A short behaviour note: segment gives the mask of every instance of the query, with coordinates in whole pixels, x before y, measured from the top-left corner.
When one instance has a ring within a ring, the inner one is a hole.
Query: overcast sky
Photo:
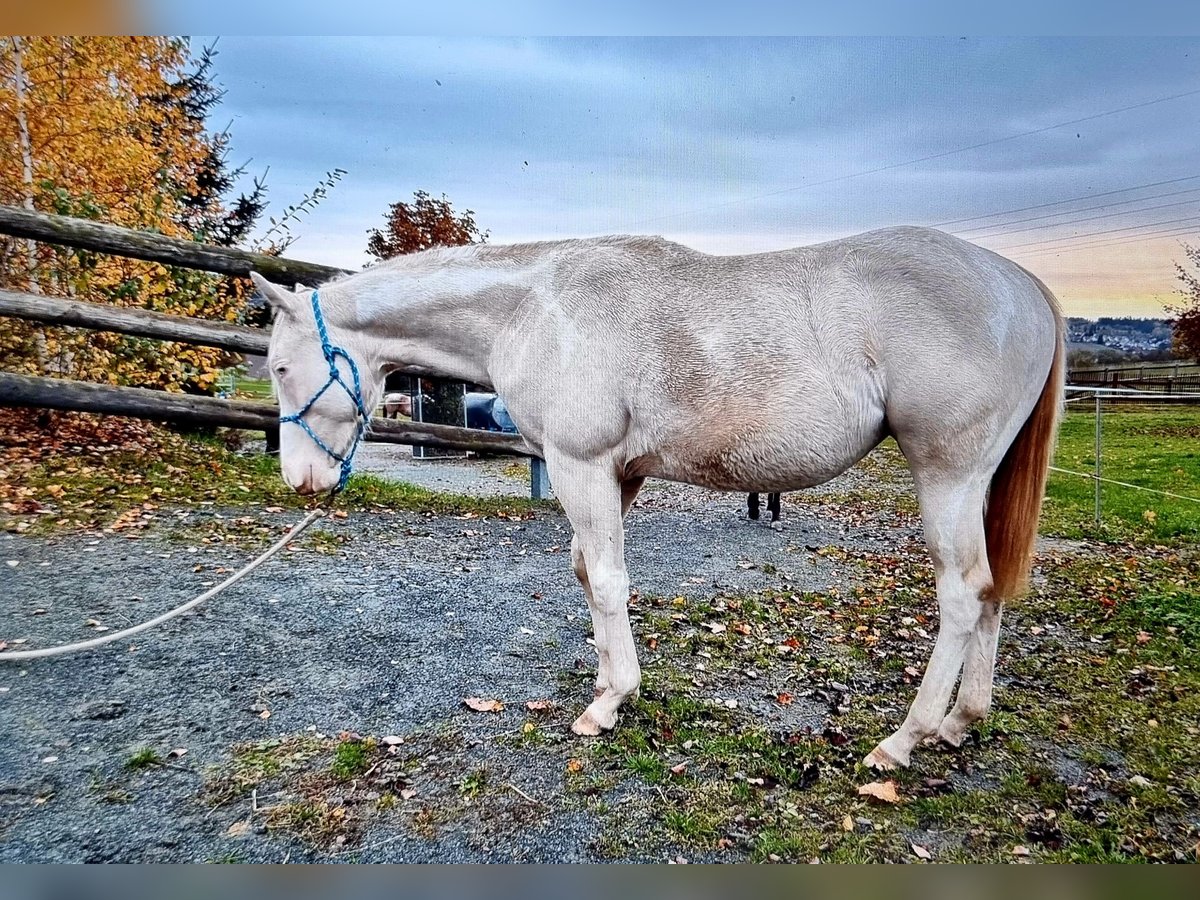
[[[388,204],[423,189],[470,210],[496,243],[620,232],[656,233],[712,253],[752,252],[801,245],[890,224],[937,224],[1003,252],[1042,275],[1075,315],[1156,314],[1177,289],[1174,271],[1182,240],[1200,241],[1200,39],[747,39],[221,38],[215,70],[228,93],[213,122],[231,121],[234,163],[252,158],[251,172],[270,166],[271,213],[298,199],[334,166],[349,172],[300,230],[291,256],[348,267],[365,263],[366,229],[381,223]],[[956,222],[1069,199],[1075,202]]]

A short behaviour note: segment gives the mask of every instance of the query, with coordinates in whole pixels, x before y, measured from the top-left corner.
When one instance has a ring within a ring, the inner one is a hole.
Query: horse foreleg
[[[628,494],[613,476],[609,466],[565,458],[547,449],[546,463],[558,497],[574,529],[572,558],[582,558],[583,580],[590,586],[594,638],[600,663],[597,685],[599,693],[571,728],[578,734],[595,735],[614,726],[619,705],[640,685],[640,669],[628,616],[629,583],[624,561],[622,507],[623,494]]]
[[[598,699],[609,687],[609,658],[607,650],[608,642],[597,634],[598,629],[602,628],[605,620],[595,602],[579,537],[575,535],[572,540],[571,549],[572,566],[584,592],[593,623],[593,638],[596,642],[598,659],[597,673],[594,689],[594,697]],[[621,483],[621,504],[622,518],[626,515],[644,482],[644,478],[635,478]]]

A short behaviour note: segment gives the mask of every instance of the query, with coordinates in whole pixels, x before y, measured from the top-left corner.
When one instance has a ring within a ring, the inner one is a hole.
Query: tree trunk
[[[30,212],[35,212],[34,195],[32,145],[26,112],[25,77],[23,62],[23,38],[14,35],[11,39],[13,44],[15,109],[19,148],[22,161],[22,206]],[[27,238],[24,242],[24,263],[28,292],[36,294],[41,292],[37,277],[37,247],[34,238]],[[34,339],[39,368],[44,374],[49,366],[45,329],[39,327],[34,329]]]

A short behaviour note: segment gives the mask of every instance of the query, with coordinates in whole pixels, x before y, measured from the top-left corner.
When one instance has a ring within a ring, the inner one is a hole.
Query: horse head
[[[323,303],[318,292],[298,284],[293,293],[270,283],[257,273],[250,273],[254,283],[275,310],[267,360],[280,410],[280,467],[285,482],[301,494],[313,494],[343,489],[349,476],[350,463],[381,392],[384,378],[383,368],[372,359],[356,332],[326,318],[333,304]]]

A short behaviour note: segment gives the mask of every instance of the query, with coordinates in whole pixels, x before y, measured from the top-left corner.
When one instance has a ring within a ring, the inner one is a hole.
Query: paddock
[[[1195,552],[1142,550],[1140,569],[1117,568],[1110,546],[1084,541],[1042,540],[1031,598],[1013,606],[1001,637],[996,710],[961,750],[926,748],[910,771],[882,779],[860,767],[861,754],[901,719],[931,645],[936,607],[907,472],[887,445],[844,476],[814,491],[784,495],[784,531],[747,521],[741,496],[652,481],[629,516],[632,612],[647,681],[611,736],[582,740],[568,731],[595,670],[586,608],[567,561],[570,527],[554,503],[521,500],[522,476],[495,460],[468,463],[453,505],[387,509],[347,497],[345,518],[331,518],[246,582],[163,630],[78,657],[0,668],[2,861],[700,861],[917,860],[996,861],[1188,857],[1195,839],[1195,672],[1186,662],[1195,637],[1114,615],[1104,596],[1140,597],[1165,578],[1196,579]],[[197,592],[298,517],[269,499],[243,504],[165,504],[139,527],[0,534],[5,580],[0,616],[22,647],[47,646],[144,619]],[[870,784],[893,786],[895,804],[858,793]],[[502,703],[497,712],[468,709],[467,698]],[[506,497],[492,483],[512,481]]]

